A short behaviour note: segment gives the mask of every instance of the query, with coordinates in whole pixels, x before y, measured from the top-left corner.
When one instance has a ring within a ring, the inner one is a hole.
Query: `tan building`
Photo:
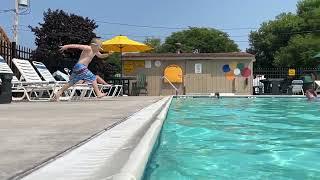
[[[182,54],[168,53],[163,54],[155,53],[132,53],[124,55],[123,60],[122,71],[124,76],[134,76],[139,75],[146,76],[148,95],[152,96],[167,95],[175,95],[175,90],[166,79],[168,79],[179,90],[179,94],[203,94],[219,92],[221,93],[252,94],[252,70],[255,59],[253,55],[241,52],[237,52],[233,53],[201,53],[197,54],[191,53],[180,53]],[[167,78],[161,78],[165,76]]]

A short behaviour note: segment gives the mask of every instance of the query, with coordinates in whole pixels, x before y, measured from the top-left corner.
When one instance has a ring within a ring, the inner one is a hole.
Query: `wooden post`
[[[235,84],[236,84],[235,81],[235,77],[232,82],[232,93],[236,93],[236,89]]]
[[[16,48],[16,42],[12,42],[11,45],[11,59],[16,58],[17,57]]]

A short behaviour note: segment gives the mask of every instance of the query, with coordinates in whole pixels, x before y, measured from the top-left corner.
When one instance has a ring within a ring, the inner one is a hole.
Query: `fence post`
[[[11,45],[11,53],[12,59],[17,57],[16,54],[16,42],[12,42]]]

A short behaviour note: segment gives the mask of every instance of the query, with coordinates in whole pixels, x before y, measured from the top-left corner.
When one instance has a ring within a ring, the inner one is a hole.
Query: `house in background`
[[[146,78],[146,85],[147,91],[149,96],[169,95],[173,95],[176,93],[170,82],[178,89],[180,95],[183,94],[204,94],[220,92],[221,93],[231,93],[248,95],[252,93],[252,70],[255,59],[254,55],[242,52],[232,52],[230,53],[147,53],[128,53],[123,56],[122,71],[124,76],[135,76],[143,74]]]
[[[11,42],[9,38],[3,28],[0,25],[0,55],[4,57],[4,58],[7,62],[8,64],[9,59],[11,59],[12,50],[11,49]]]
[[[1,26],[0,27],[0,41],[4,41],[5,43],[10,44],[11,42],[9,38]]]

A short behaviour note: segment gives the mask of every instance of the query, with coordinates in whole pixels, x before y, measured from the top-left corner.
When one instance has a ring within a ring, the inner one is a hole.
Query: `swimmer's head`
[[[306,94],[305,92],[306,97],[310,100],[316,98],[317,97],[316,93],[312,90],[306,90]]]
[[[90,45],[94,51],[97,51],[102,50],[101,45],[102,45],[102,41],[101,40],[97,38],[93,38],[90,42]]]
[[[215,97],[219,99],[220,97],[220,96],[219,92],[216,92],[215,95]]]

